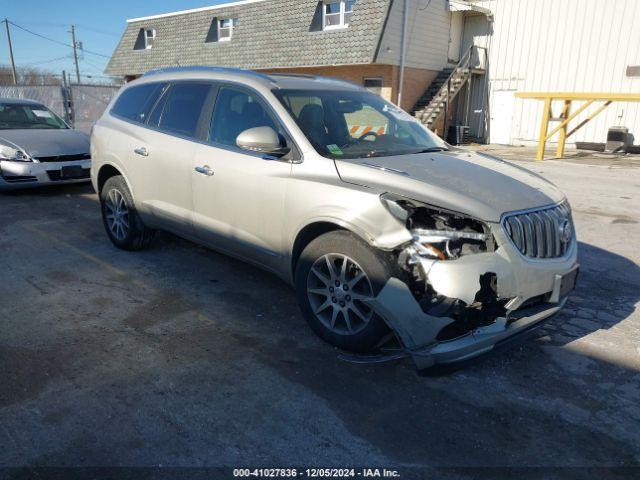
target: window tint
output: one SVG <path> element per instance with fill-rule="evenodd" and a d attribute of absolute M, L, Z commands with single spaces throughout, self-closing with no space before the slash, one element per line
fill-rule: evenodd
<path fill-rule="evenodd" d="M 159 123 L 159 128 L 165 131 L 191 137 L 195 137 L 197 132 L 198 123 L 208 96 L 212 87 L 208 84 L 188 83 L 180 83 L 172 86 L 170 91 L 168 92 L 166 102 Z"/>
<path fill-rule="evenodd" d="M 219 91 L 211 126 L 210 141 L 229 146 L 236 146 L 236 140 L 239 134 L 248 129 L 265 126 L 271 127 L 278 133 L 283 134 L 257 98 L 246 92 L 223 86 Z"/>
<path fill-rule="evenodd" d="M 139 123 L 144 123 L 149 111 L 153 106 L 161 92 L 165 84 L 153 83 L 128 88 L 120 95 L 111 111 L 114 114 Z"/>

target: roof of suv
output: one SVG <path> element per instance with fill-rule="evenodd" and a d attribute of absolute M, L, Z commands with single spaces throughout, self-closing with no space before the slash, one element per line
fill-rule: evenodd
<path fill-rule="evenodd" d="M 261 73 L 249 70 L 219 67 L 207 67 L 195 66 L 193 67 L 175 67 L 152 70 L 143 75 L 142 79 L 148 79 L 156 76 L 164 80 L 193 78 L 195 75 L 199 78 L 209 78 L 217 80 L 230 80 L 245 81 L 249 83 L 257 82 L 268 88 L 316 90 L 338 89 L 345 90 L 362 90 L 363 87 L 355 83 L 334 78 L 310 75 L 287 73 Z"/>

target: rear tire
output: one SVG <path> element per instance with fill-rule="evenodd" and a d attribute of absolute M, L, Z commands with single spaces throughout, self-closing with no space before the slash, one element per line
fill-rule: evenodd
<path fill-rule="evenodd" d="M 391 254 L 389 254 L 372 248 L 354 234 L 342 230 L 327 233 L 313 240 L 303 251 L 297 263 L 295 275 L 295 285 L 298 302 L 305 318 L 316 334 L 328 343 L 344 350 L 356 352 L 368 352 L 377 348 L 390 331 L 383 318 L 376 314 L 363 300 L 377 296 L 390 277 L 400 275 Z"/>
<path fill-rule="evenodd" d="M 100 197 L 103 223 L 107 234 L 114 245 L 122 250 L 133 251 L 140 250 L 148 246 L 155 235 L 155 231 L 145 226 L 136 210 L 131 193 L 123 177 L 119 175 L 110 178 L 106 181 L 100 193 Z"/>

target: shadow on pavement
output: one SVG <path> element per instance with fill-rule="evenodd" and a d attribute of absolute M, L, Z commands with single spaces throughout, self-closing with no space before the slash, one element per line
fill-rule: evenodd
<path fill-rule="evenodd" d="M 316 338 L 300 316 L 291 289 L 274 276 L 165 233 L 148 250 L 136 253 L 122 252 L 111 245 L 103 231 L 98 205 L 87 185 L 0 195 L 0 240 L 6 258 L 0 290 L 5 318 L 0 346 L 1 424 L 17 440 L 0 451 L 0 465 L 230 465 L 249 464 L 282 465 L 285 458 L 296 458 L 301 464 L 385 464 L 439 467 L 568 466 L 638 466 L 640 457 L 637 393 L 638 369 L 617 360 L 607 361 L 585 351 L 567 349 L 600 330 L 617 328 L 633 311 L 639 295 L 640 269 L 627 259 L 587 244 L 580 244 L 581 278 L 567 310 L 548 323 L 537 340 L 481 359 L 445 377 L 419 378 L 406 361 L 379 365 L 351 365 L 337 360 L 337 352 Z"/>

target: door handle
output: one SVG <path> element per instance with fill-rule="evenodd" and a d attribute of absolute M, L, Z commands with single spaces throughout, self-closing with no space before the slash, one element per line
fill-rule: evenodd
<path fill-rule="evenodd" d="M 140 147 L 135 149 L 134 148 L 134 153 L 140 156 L 146 157 L 150 155 L 149 154 L 148 150 L 144 147 Z"/>
<path fill-rule="evenodd" d="M 208 176 L 214 176 L 214 171 L 208 166 L 207 165 L 203 166 L 195 167 L 195 171 L 198 173 Z"/>

